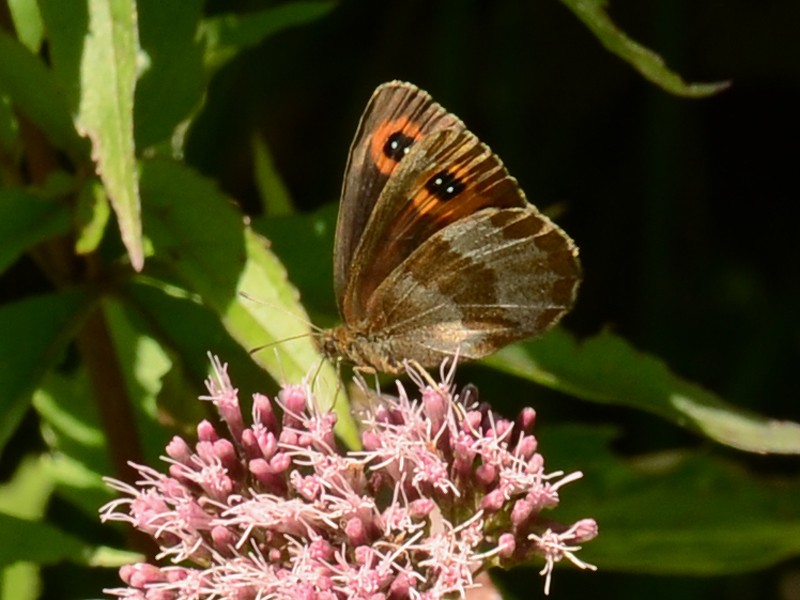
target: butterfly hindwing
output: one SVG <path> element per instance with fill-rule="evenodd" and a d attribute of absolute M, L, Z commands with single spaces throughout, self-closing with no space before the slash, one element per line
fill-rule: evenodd
<path fill-rule="evenodd" d="M 575 245 L 559 228 L 532 206 L 515 208 L 492 208 L 481 210 L 438 231 L 413 252 L 380 286 L 371 297 L 364 321 L 378 324 L 383 338 L 390 340 L 394 355 L 414 357 L 424 364 L 435 364 L 458 351 L 461 357 L 473 359 L 482 357 L 509 343 L 541 333 L 563 316 L 574 304 L 580 277 L 580 268 Z"/>

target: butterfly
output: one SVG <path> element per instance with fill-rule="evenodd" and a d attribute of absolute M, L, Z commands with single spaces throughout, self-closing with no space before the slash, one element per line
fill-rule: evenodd
<path fill-rule="evenodd" d="M 369 101 L 356 132 L 345 170 L 334 248 L 334 289 L 343 325 L 316 333 L 317 345 L 329 359 L 342 358 L 360 367 L 395 374 L 402 370 L 405 359 L 430 368 L 446 358 L 479 359 L 512 342 L 540 334 L 558 321 L 574 304 L 581 273 L 577 247 L 568 235 L 527 201 L 516 180 L 508 174 L 499 158 L 454 116 L 433 100 L 428 93 L 409 83 L 394 81 L 378 86 Z"/>

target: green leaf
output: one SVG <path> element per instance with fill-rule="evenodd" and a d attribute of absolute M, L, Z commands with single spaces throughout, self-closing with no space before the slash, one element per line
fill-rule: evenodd
<path fill-rule="evenodd" d="M 13 541 L 13 543 L 0 544 L 0 568 L 21 561 L 28 561 L 42 563 L 53 563 L 70 556 L 60 555 L 58 550 L 48 548 L 49 545 L 64 542 L 66 551 L 80 553 L 85 547 L 75 539 L 39 521 L 45 513 L 54 488 L 54 482 L 44 460 L 28 458 L 21 462 L 10 481 L 0 486 L 0 539 Z M 28 539 L 36 536 L 41 536 L 36 539 Z"/>
<path fill-rule="evenodd" d="M 294 212 L 291 198 L 287 189 L 275 166 L 269 149 L 262 137 L 254 134 L 253 141 L 255 178 L 264 211 L 264 216 L 269 217 L 286 216 Z"/>
<path fill-rule="evenodd" d="M 17 302 L 0 306 L 0 330 L 3 334 L 0 338 L 0 387 L 3 391 L 0 400 L 0 449 L 4 447 L 29 405 L 31 395 L 44 374 L 56 362 L 67 343 L 73 338 L 84 317 L 94 306 L 84 291 L 74 290 L 30 298 Z"/>
<path fill-rule="evenodd" d="M 97 179 L 88 179 L 78 195 L 78 201 L 76 213 L 76 230 L 77 238 L 75 244 L 75 250 L 77 254 L 89 254 L 98 248 L 111 215 L 110 205 L 104 189 Z"/>
<path fill-rule="evenodd" d="M 761 478 L 730 463 L 710 456 L 691 455 L 679 452 L 666 452 L 625 461 L 611 454 L 608 447 L 614 433 L 584 426 L 546 427 L 540 422 L 537 438 L 548 469 L 582 470 L 584 478 L 559 489 L 561 503 L 554 512 L 555 519 L 566 522 L 585 517 L 596 518 L 600 536 L 585 545 L 579 556 L 605 570 L 672 575 L 720 575 L 765 568 L 800 555 L 800 482 L 795 478 Z"/>
<path fill-rule="evenodd" d="M 250 354 L 237 343 L 224 328 L 217 313 L 202 304 L 197 296 L 155 279 L 141 276 L 121 290 L 130 319 L 170 351 L 174 362 L 180 361 L 180 366 L 189 384 L 194 386 L 195 393 L 187 396 L 186 401 L 196 404 L 196 395 L 204 393 L 203 382 L 209 373 L 210 364 L 206 353 L 211 352 L 231 364 L 230 374 L 240 392 L 240 397 L 247 398 L 254 392 L 274 393 L 276 388 L 266 389 L 270 382 L 264 375 L 263 368 L 256 364 Z"/>
<path fill-rule="evenodd" d="M 25 562 L 18 562 L 0 570 L 0 598 L 13 598 L 16 600 L 36 600 L 41 598 L 42 587 L 39 566 L 33 563 Z"/>
<path fill-rule="evenodd" d="M 175 368 L 172 358 L 162 345 L 137 323 L 129 318 L 129 314 L 117 297 L 105 297 L 102 305 L 103 313 L 125 385 L 127 397 L 131 399 L 130 413 L 139 441 L 145 460 L 149 463 L 154 463 L 159 456 L 163 454 L 163 450 L 174 431 L 161 422 L 161 411 L 158 400 Z M 106 431 L 106 435 L 113 435 L 113 432 Z"/>
<path fill-rule="evenodd" d="M 22 460 L 10 480 L 0 485 L 0 512 L 22 518 L 34 520 L 44 516 L 54 486 L 53 481 L 40 459 L 29 456 Z"/>
<path fill-rule="evenodd" d="M 0 539 L 7 540 L 13 540 L 13 543 L 0 544 L 0 566 L 5 566 L 21 561 L 28 561 L 43 564 L 54 564 L 62 561 L 79 562 L 86 562 L 91 555 L 91 549 L 78 539 L 54 527 L 41 522 L 27 520 L 0 513 Z"/>
<path fill-rule="evenodd" d="M 688 84 L 667 67 L 663 59 L 657 54 L 632 40 L 612 22 L 605 9 L 607 4 L 606 0 L 561 0 L 594 34 L 606 49 L 629 63 L 647 79 L 671 93 L 679 96 L 692 97 L 705 97 L 716 93 L 728 87 L 730 82 L 703 83 L 699 84 Z"/>
<path fill-rule="evenodd" d="M 20 156 L 19 127 L 19 123 L 12 104 L 11 98 L 5 93 L 0 90 L 0 151 L 9 156 L 6 160 L 10 163 L 16 163 Z"/>
<path fill-rule="evenodd" d="M 89 518 L 93 518 L 99 505 L 108 499 L 109 492 L 101 480 L 101 475 L 112 472 L 112 466 L 106 450 L 107 440 L 101 427 L 96 402 L 92 400 L 93 391 L 82 368 L 65 375 L 54 371 L 48 374 L 33 395 L 33 405 L 40 418 L 43 435 L 51 451 L 50 457 L 42 461 L 49 479 L 56 482 L 59 487 L 59 496 L 68 498 L 74 506 L 82 507 Z"/>
<path fill-rule="evenodd" d="M 206 41 L 206 53 L 205 62 L 208 69 L 212 72 L 220 68 L 243 49 L 254 46 L 268 37 L 286 29 L 310 23 L 328 14 L 336 6 L 336 2 L 324 1 L 301 1 L 283 4 L 243 16 L 238 14 L 227 14 L 207 19 L 202 27 L 201 32 Z"/>
<path fill-rule="evenodd" d="M 565 331 L 557 329 L 535 340 L 503 349 L 485 362 L 503 370 L 585 399 L 606 403 L 623 405 L 653 413 L 684 427 L 689 428 L 721 443 L 746 451 L 760 453 L 800 454 L 800 424 L 787 421 L 775 421 L 731 406 L 715 395 L 673 374 L 662 361 L 632 348 L 627 342 L 609 333 L 603 333 L 578 343 Z"/>
<path fill-rule="evenodd" d="M 92 155 L 118 220 L 122 238 L 134 269 L 141 270 L 144 260 L 141 233 L 141 215 L 133 136 L 133 110 L 134 90 L 137 74 L 137 55 L 138 49 L 136 11 L 133 0 L 89 0 L 87 31 L 83 43 L 80 72 L 81 96 L 77 118 L 78 131 L 92 139 Z"/>
<path fill-rule="evenodd" d="M 78 112 L 81 96 L 81 63 L 84 51 L 84 40 L 87 35 L 89 18 L 87 2 L 65 2 L 61 0 L 37 0 L 45 26 L 48 45 L 48 56 L 55 78 L 64 92 L 70 113 L 74 115 Z"/>
<path fill-rule="evenodd" d="M 15 29 L 17 33 L 17 37 L 32 53 L 37 54 L 40 50 L 43 38 L 43 24 L 41 14 L 37 3 L 30 0 L 8 0 L 8 7 L 11 14 Z"/>
<path fill-rule="evenodd" d="M 204 302 L 220 316 L 227 330 L 246 350 L 275 344 L 254 354 L 254 358 L 278 381 L 296 381 L 319 368 L 316 380 L 319 389 L 333 398 L 339 386 L 332 368 L 322 361 L 312 343 L 307 315 L 298 301 L 297 292 L 288 281 L 284 268 L 268 248 L 268 243 L 245 226 L 242 218 L 212 183 L 175 162 L 159 159 L 142 163 L 142 192 L 147 213 L 148 236 L 152 240 L 157 259 L 169 266 L 185 287 L 201 296 Z M 345 402 L 340 400 L 336 405 L 339 416 L 339 433 L 351 444 L 355 439 L 355 430 Z"/>
<path fill-rule="evenodd" d="M 138 0 L 137 4 L 141 47 L 147 58 L 147 67 L 136 86 L 134 120 L 136 144 L 141 150 L 170 139 L 181 123 L 191 116 L 194 110 L 201 104 L 205 90 L 207 77 L 203 63 L 204 47 L 197 34 L 201 16 L 202 0 L 182 0 L 178 2 L 164 2 L 160 0 Z"/>
<path fill-rule="evenodd" d="M 0 91 L 8 94 L 16 108 L 34 122 L 54 145 L 63 150 L 78 163 L 88 154 L 85 141 L 80 138 L 74 126 L 68 105 L 65 101 L 64 91 L 43 62 L 15 39 L 0 31 Z"/>
<path fill-rule="evenodd" d="M 261 217 L 253 219 L 253 228 L 269 239 L 274 250 L 288 270 L 291 280 L 300 290 L 304 306 L 316 318 L 321 320 L 320 325 L 334 323 L 338 313 L 333 292 L 332 254 L 338 205 L 332 203 L 324 206 L 316 212 L 307 214 L 303 213 L 280 217 L 265 218 Z M 298 251 L 298 248 L 313 248 L 315 251 Z"/>
<path fill-rule="evenodd" d="M 44 515 L 54 487 L 52 479 L 40 460 L 32 455 L 22 460 L 11 479 L 0 486 L 0 514 L 7 514 L 17 518 L 36 520 Z M 32 599 L 40 597 L 41 589 L 38 565 L 26 562 L 17 562 L 0 570 L 0 597 L 24 600 L 28 598 Z"/>
<path fill-rule="evenodd" d="M 114 567 L 118 568 L 124 565 L 142 562 L 148 560 L 145 555 L 127 550 L 122 550 L 101 546 L 94 549 L 93 555 L 89 558 L 88 564 L 95 567 Z"/>
<path fill-rule="evenodd" d="M 0 190 L 0 273 L 6 270 L 24 252 L 36 244 L 56 235 L 66 234 L 70 229 L 70 218 L 69 207 L 62 201 L 30 194 L 20 189 L 8 188 Z"/>

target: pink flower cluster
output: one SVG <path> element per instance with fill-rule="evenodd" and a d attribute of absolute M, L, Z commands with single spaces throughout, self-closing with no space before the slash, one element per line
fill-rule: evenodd
<path fill-rule="evenodd" d="M 472 387 L 455 394 L 452 372 L 442 369 L 441 382 L 436 384 L 425 371 L 409 369 L 409 375 L 420 388 L 421 400 L 411 400 L 400 383 L 397 398 L 371 392 L 372 402 L 363 419 L 362 451 L 340 452 L 334 434 L 335 417 L 331 412 L 318 410 L 309 384 L 284 386 L 274 403 L 259 393 L 253 396 L 252 425 L 245 424 L 226 366 L 213 359 L 214 376 L 205 383 L 228 431 L 223 436 L 207 420 L 198 425 L 198 441 L 193 448 L 178 436 L 167 446 L 169 476 L 145 466 L 134 465 L 142 478 L 133 486 L 111 479 L 108 484 L 127 495 L 102 507 L 102 520 L 126 521 L 152 537 L 162 550 L 155 560 L 166 565 L 142 563 L 122 567 L 120 574 L 127 587 L 105 591 L 118 597 L 157 600 L 200 598 L 385 599 L 463 597 L 478 573 L 495 564 L 506 567 L 543 558 L 546 593 L 554 564 L 564 558 L 581 568 L 595 569 L 574 556 L 580 545 L 597 535 L 597 524 L 590 518 L 565 527 L 542 517 L 542 511 L 557 506 L 559 488 L 582 474 L 544 473 L 543 460 L 531 431 L 535 416 L 533 409 L 523 409 L 515 423 L 498 417 L 484 404 L 478 404 Z"/>

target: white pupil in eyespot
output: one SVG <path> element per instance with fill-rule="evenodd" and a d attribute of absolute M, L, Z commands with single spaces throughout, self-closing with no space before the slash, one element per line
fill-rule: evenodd
<path fill-rule="evenodd" d="M 414 138 L 406 135 L 400 130 L 392 133 L 386 140 L 383 147 L 383 152 L 386 157 L 396 162 L 400 160 L 408 154 L 414 142 Z"/>
<path fill-rule="evenodd" d="M 392 140 L 389 145 L 392 151 L 397 151 L 400 147 L 400 143 L 396 140 Z M 404 155 L 408 154 L 410 150 L 410 146 L 406 146 L 402 148 L 402 150 Z"/>
<path fill-rule="evenodd" d="M 444 181 L 442 177 L 436 177 L 433 183 L 434 183 L 435 186 L 439 186 L 443 185 Z M 448 194 L 452 194 L 455 190 L 453 184 L 449 185 L 445 188 L 445 192 Z"/>

